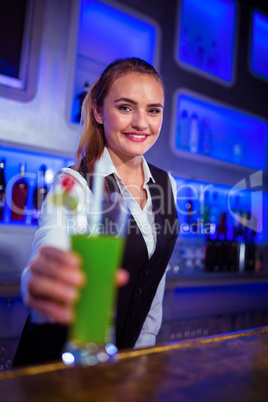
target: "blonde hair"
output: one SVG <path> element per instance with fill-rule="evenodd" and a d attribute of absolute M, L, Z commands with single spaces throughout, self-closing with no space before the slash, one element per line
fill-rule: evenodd
<path fill-rule="evenodd" d="M 82 115 L 83 129 L 79 145 L 75 157 L 76 161 L 80 163 L 83 158 L 90 173 L 93 173 L 95 161 L 101 158 L 105 145 L 105 135 L 103 125 L 98 123 L 95 118 L 92 107 L 93 103 L 100 109 L 103 107 L 104 101 L 114 81 L 121 76 L 133 72 L 147 74 L 156 78 L 164 89 L 164 84 L 162 78 L 152 65 L 141 59 L 132 57 L 132 58 L 118 59 L 108 65 L 99 78 L 94 83 L 84 99 L 82 107 Z"/>

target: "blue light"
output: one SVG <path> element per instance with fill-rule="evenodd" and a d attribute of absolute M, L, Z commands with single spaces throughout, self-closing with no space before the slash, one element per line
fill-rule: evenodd
<path fill-rule="evenodd" d="M 235 54 L 237 8 L 236 1 L 232 0 L 208 0 L 204 1 L 196 0 L 181 0 L 179 40 L 177 46 L 177 52 L 176 56 L 185 68 L 223 83 L 231 83 L 234 78 L 234 52 Z"/>
<path fill-rule="evenodd" d="M 108 64 L 118 58 L 131 57 L 138 57 L 147 61 L 158 68 L 159 54 L 158 50 L 159 46 L 159 30 L 157 24 L 147 17 L 122 6 L 122 10 L 108 5 L 104 2 L 93 0 L 82 0 L 81 4 L 79 32 L 77 43 L 77 55 L 74 88 L 74 94 L 73 105 L 71 115 L 71 121 L 78 124 L 80 120 L 80 115 L 81 101 L 84 97 L 85 93 L 85 84 L 92 85 Z"/>
<path fill-rule="evenodd" d="M 156 50 L 156 38 L 157 32 L 156 27 L 136 17 L 107 5 L 101 2 L 93 0 L 89 1 L 83 0 L 81 6 L 80 31 L 78 45 L 78 53 L 89 57 L 105 64 L 107 64 L 117 58 L 136 56 L 144 59 L 152 64 L 155 64 Z"/>
<path fill-rule="evenodd" d="M 118 351 L 117 347 L 113 344 L 111 343 L 109 343 L 105 345 L 105 349 L 108 354 L 109 355 L 111 356 L 116 354 Z"/>
<path fill-rule="evenodd" d="M 70 365 L 74 364 L 75 360 L 75 359 L 72 353 L 66 352 L 62 354 L 62 360 L 66 365 Z"/>
<path fill-rule="evenodd" d="M 175 148 L 190 150 L 190 144 L 186 143 L 187 137 L 190 142 L 190 133 L 184 133 L 185 128 L 190 131 L 190 127 L 191 121 L 187 122 L 194 114 L 198 116 L 199 122 L 199 147 L 195 153 L 204 154 L 212 158 L 255 169 L 267 169 L 267 122 L 262 119 L 242 112 L 217 103 L 212 100 L 207 100 L 200 95 L 196 94 L 190 95 L 184 91 L 179 93 L 177 101 L 177 109 L 176 113 L 177 119 L 177 124 L 174 144 Z M 209 121 L 209 126 L 201 127 L 206 119 Z M 204 133 L 208 138 L 208 130 L 210 131 L 209 138 L 203 139 Z M 183 112 L 186 117 L 182 118 Z M 183 119 L 183 127 L 181 124 Z"/>
<path fill-rule="evenodd" d="M 257 11 L 253 11 L 253 23 L 251 35 L 251 42 L 250 63 L 250 67 L 253 72 L 258 76 L 263 79 L 268 80 L 268 17 L 264 15 Z"/>

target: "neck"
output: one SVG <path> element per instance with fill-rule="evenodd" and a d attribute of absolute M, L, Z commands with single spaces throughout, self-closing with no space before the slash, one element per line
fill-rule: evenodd
<path fill-rule="evenodd" d="M 122 155 L 115 154 L 112 150 L 108 149 L 112 160 L 121 179 L 131 194 L 139 205 L 142 210 L 146 204 L 147 198 L 147 193 L 145 189 L 143 189 L 144 181 L 144 174 L 142 164 L 142 156 L 130 156 Z"/>
<path fill-rule="evenodd" d="M 134 156 L 120 155 L 116 154 L 110 149 L 108 149 L 109 153 L 114 164 L 119 175 L 125 183 L 125 179 L 125 178 L 129 178 L 130 180 L 138 176 L 142 176 L 143 178 L 142 161 L 142 156 Z M 127 181 L 129 182 L 129 180 L 126 180 Z"/>

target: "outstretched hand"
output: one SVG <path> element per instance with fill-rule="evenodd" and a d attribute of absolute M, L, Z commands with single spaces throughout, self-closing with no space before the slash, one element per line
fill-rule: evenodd
<path fill-rule="evenodd" d="M 28 283 L 26 295 L 24 301 L 27 307 L 32 308 L 44 315 L 54 322 L 65 325 L 71 324 L 73 318 L 73 307 L 80 294 L 79 290 L 86 284 L 86 277 L 81 268 L 81 259 L 75 254 L 69 251 L 65 251 L 49 246 L 43 246 L 39 251 L 38 256 L 31 262 L 30 267 L 31 274 Z M 128 282 L 129 276 L 127 271 L 120 269 L 116 273 L 115 279 L 118 286 L 123 286 Z"/>

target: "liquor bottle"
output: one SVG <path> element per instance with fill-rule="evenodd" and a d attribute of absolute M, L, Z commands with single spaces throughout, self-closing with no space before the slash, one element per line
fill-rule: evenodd
<path fill-rule="evenodd" d="M 251 215 L 250 220 L 249 222 L 249 218 L 250 214 L 248 213 L 247 219 L 248 225 L 245 232 L 245 240 L 246 244 L 245 257 L 245 271 L 255 271 L 256 269 L 256 262 L 258 258 L 258 251 L 255 239 L 257 231 L 257 218 L 255 215 Z"/>
<path fill-rule="evenodd" d="M 207 58 L 207 69 L 215 74 L 218 72 L 219 62 L 219 54 L 217 48 L 217 42 L 215 41 L 214 40 L 211 44 L 210 50 L 209 50 Z"/>
<path fill-rule="evenodd" d="M 195 153 L 197 153 L 199 148 L 199 140 L 200 132 L 199 125 L 199 121 L 198 117 L 196 113 L 193 113 L 190 120 L 190 152 Z"/>
<path fill-rule="evenodd" d="M 219 240 L 224 241 L 226 238 L 227 233 L 226 220 L 226 212 L 224 212 L 220 214 L 220 221 L 218 227 L 218 238 Z"/>
<path fill-rule="evenodd" d="M 197 211 L 194 210 L 194 204 L 192 200 L 192 194 L 190 190 L 188 190 L 187 193 L 187 201 L 185 205 L 186 213 L 186 221 L 189 226 L 190 232 L 192 234 L 196 234 L 198 231 L 197 215 Z"/>
<path fill-rule="evenodd" d="M 198 66 L 199 67 L 203 67 L 204 57 L 205 53 L 205 49 L 203 43 L 203 39 L 201 35 L 197 35 L 195 39 L 194 50 L 194 64 Z"/>
<path fill-rule="evenodd" d="M 234 201 L 233 214 L 234 219 L 233 220 L 233 238 L 237 241 L 241 240 L 245 240 L 244 237 L 243 217 L 243 211 L 240 204 L 241 204 L 240 198 L 241 197 L 237 196 Z"/>
<path fill-rule="evenodd" d="M 11 218 L 12 220 L 24 222 L 25 220 L 25 209 L 27 202 L 28 190 L 28 186 L 27 182 L 25 178 L 25 163 L 21 163 L 20 168 L 20 178 L 14 183 L 12 191 L 12 203 Z"/>
<path fill-rule="evenodd" d="M 205 155 L 209 155 L 211 151 L 211 145 L 212 135 L 210 125 L 210 121 L 207 117 L 202 120 L 200 134 L 200 144 L 199 149 L 200 147 L 200 152 Z"/>
<path fill-rule="evenodd" d="M 6 193 L 6 189 L 5 170 L 5 161 L 3 158 L 0 164 L 0 221 L 3 221 L 4 217 L 5 199 Z"/>
<path fill-rule="evenodd" d="M 33 212 L 32 223 L 37 223 L 39 219 L 40 212 L 42 204 L 46 197 L 48 192 L 48 188 L 46 184 L 45 177 L 46 169 L 47 169 L 45 165 L 41 165 L 37 176 L 37 183 L 34 190 L 33 195 L 33 207 L 34 211 Z"/>
<path fill-rule="evenodd" d="M 243 160 L 243 143 L 241 139 L 241 136 L 237 135 L 235 137 L 236 141 L 233 145 L 233 152 L 232 158 L 234 163 L 240 165 Z"/>
<path fill-rule="evenodd" d="M 223 243 L 226 239 L 227 228 L 226 227 L 226 213 L 221 213 L 218 203 L 218 193 L 214 192 L 212 196 L 212 201 L 210 205 L 209 212 L 209 224 L 211 229 L 209 234 L 207 237 L 207 241 L 205 255 L 205 271 L 211 271 L 216 272 L 224 270 L 225 271 L 228 269 L 227 264 L 223 255 Z"/>
<path fill-rule="evenodd" d="M 205 272 L 210 272 L 214 271 L 215 261 L 215 250 L 216 252 L 215 241 L 209 236 L 208 236 L 206 245 L 205 250 L 205 258 L 204 256 L 205 263 L 204 268 Z"/>
<path fill-rule="evenodd" d="M 190 58 L 190 39 L 188 35 L 188 31 L 187 27 L 184 27 L 182 30 L 180 40 L 180 58 L 183 62 L 184 61 L 188 62 Z"/>
<path fill-rule="evenodd" d="M 219 199 L 218 201 L 219 196 L 217 192 L 213 192 L 210 207 L 210 211 L 209 222 L 212 228 L 213 226 L 214 230 L 214 233 L 218 233 L 218 228 L 220 221 L 220 215 L 221 213 L 219 205 Z"/>
<path fill-rule="evenodd" d="M 189 118 L 187 110 L 182 110 L 181 114 L 180 114 L 178 122 L 177 135 L 177 148 L 189 151 L 189 147 L 190 129 L 190 125 Z"/>
<path fill-rule="evenodd" d="M 220 221 L 218 229 L 218 233 L 217 238 L 220 243 L 219 265 L 221 271 L 229 271 L 229 261 L 230 247 L 230 243 L 227 238 L 227 230 L 226 219 L 227 215 L 226 212 L 222 212 L 220 216 Z"/>
<path fill-rule="evenodd" d="M 81 119 L 82 108 L 83 102 L 88 92 L 90 87 L 88 82 L 85 82 L 84 84 L 83 91 L 77 95 L 77 98 L 79 102 L 79 108 L 78 112 L 75 117 L 75 121 L 79 123 Z"/>

